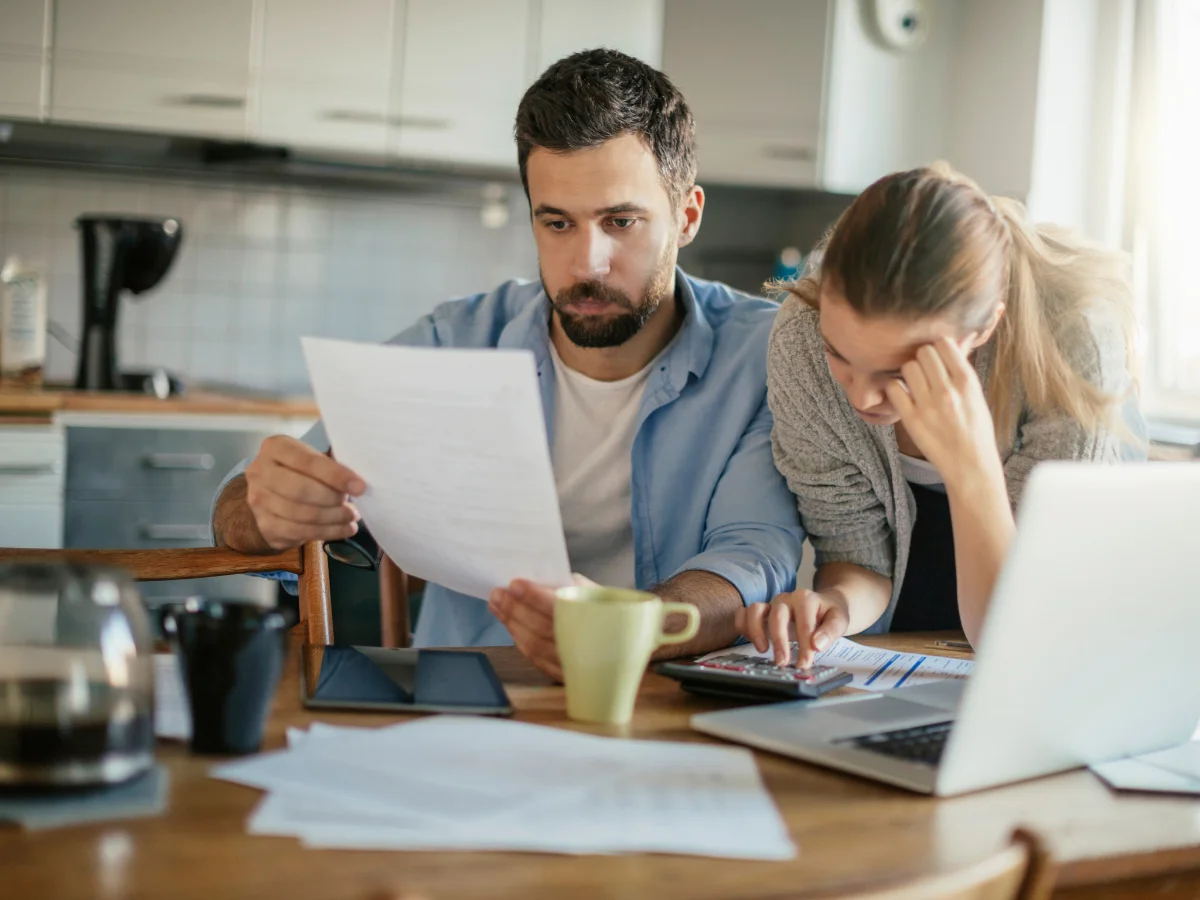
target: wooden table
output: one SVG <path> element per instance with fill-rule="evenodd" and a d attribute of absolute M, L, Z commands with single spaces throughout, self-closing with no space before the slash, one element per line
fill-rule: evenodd
<path fill-rule="evenodd" d="M 1043 831 L 1061 863 L 1060 888 L 1065 897 L 1200 897 L 1200 839 L 1200 800 L 1115 794 L 1085 770 L 941 801 L 768 754 L 757 754 L 761 771 L 800 847 L 800 857 L 788 863 L 754 863 L 672 856 L 571 857 L 539 854 L 318 851 L 304 849 L 293 839 L 247 836 L 244 824 L 260 792 L 206 777 L 213 760 L 191 756 L 182 745 L 163 742 L 159 755 L 172 777 L 170 808 L 162 817 L 38 833 L 0 832 L 0 898 L 276 898 L 282 900 L 391 897 L 436 898 L 780 898 L 827 895 L 950 869 L 982 857 L 1002 846 L 1014 824 L 1027 824 Z M 724 705 L 683 694 L 674 682 L 648 674 L 634 721 L 627 731 L 576 725 L 565 720 L 563 690 L 549 682 L 512 650 L 489 651 L 523 721 L 633 737 L 685 741 L 708 740 L 688 729 L 689 715 Z M 295 653 L 268 726 L 267 748 L 283 746 L 285 728 L 319 720 L 342 724 L 386 724 L 403 717 L 363 714 L 312 714 L 300 708 Z M 863 642 L 934 652 L 930 636 L 888 636 Z M 1100 888 L 1117 878 L 1124 884 Z"/>

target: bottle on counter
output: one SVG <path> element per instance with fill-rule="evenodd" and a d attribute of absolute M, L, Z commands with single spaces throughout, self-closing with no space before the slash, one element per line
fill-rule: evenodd
<path fill-rule="evenodd" d="M 0 270 L 0 384 L 34 388 L 42 384 L 46 355 L 47 311 L 46 306 L 46 279 L 44 273 L 21 262 L 16 256 L 8 259 Z"/>
<path fill-rule="evenodd" d="M 774 279 L 782 281 L 790 281 L 799 277 L 804 261 L 804 256 L 798 248 L 790 246 L 782 248 L 776 258 L 773 275 Z"/>

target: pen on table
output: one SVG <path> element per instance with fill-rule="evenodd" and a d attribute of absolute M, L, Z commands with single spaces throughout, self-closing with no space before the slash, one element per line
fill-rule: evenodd
<path fill-rule="evenodd" d="M 941 647 L 949 649 L 965 651 L 972 651 L 972 647 L 970 643 L 964 641 L 944 640 L 937 640 L 933 643 L 935 647 Z"/>

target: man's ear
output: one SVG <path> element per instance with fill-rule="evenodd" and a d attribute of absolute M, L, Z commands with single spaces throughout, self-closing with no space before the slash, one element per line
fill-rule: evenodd
<path fill-rule="evenodd" d="M 703 188 L 699 186 L 693 186 L 680 202 L 680 218 L 681 228 L 678 246 L 682 247 L 692 242 L 699 229 L 702 220 L 705 197 Z"/>

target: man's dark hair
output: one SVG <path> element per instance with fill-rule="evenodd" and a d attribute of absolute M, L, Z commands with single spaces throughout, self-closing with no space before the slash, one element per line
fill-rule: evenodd
<path fill-rule="evenodd" d="M 593 49 L 573 54 L 551 65 L 525 93 L 519 105 L 514 128 L 521 178 L 528 197 L 527 160 L 534 147 L 561 153 L 592 148 L 627 133 L 638 135 L 655 155 L 664 188 L 675 203 L 695 184 L 694 119 L 682 95 L 664 74 L 634 57 L 610 49 Z"/>

